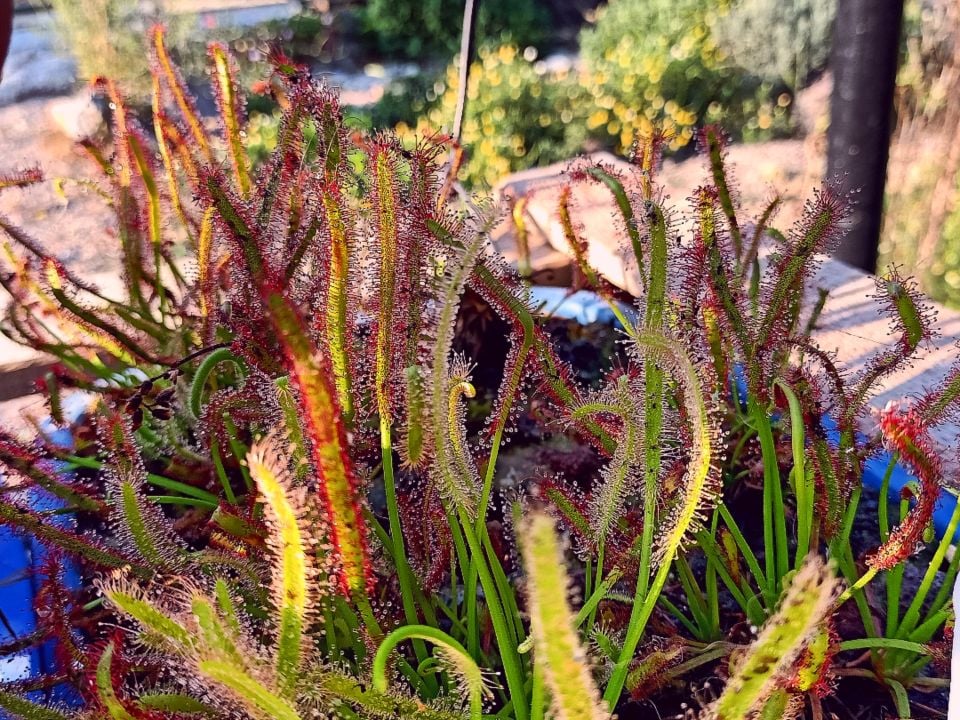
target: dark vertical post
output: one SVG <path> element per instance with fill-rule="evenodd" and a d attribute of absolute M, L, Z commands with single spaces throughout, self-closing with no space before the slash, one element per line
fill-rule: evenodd
<path fill-rule="evenodd" d="M 834 254 L 837 258 L 869 272 L 876 269 L 893 106 L 904 0 L 838 0 L 833 30 L 830 65 L 833 75 L 830 127 L 828 133 L 827 179 L 836 179 L 844 191 L 854 191 L 855 205 L 850 229 Z"/>
<path fill-rule="evenodd" d="M 0 0 L 0 78 L 2 78 L 3 65 L 8 51 L 12 35 L 13 7 L 13 0 Z"/>

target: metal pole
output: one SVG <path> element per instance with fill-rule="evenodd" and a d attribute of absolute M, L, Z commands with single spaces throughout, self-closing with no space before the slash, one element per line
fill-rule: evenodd
<path fill-rule="evenodd" d="M 461 35 L 458 95 L 452 132 L 453 140 L 458 143 L 461 135 L 466 106 L 470 65 L 472 60 L 477 12 L 480 0 L 466 0 L 464 11 L 462 31 Z"/>
<path fill-rule="evenodd" d="M 883 204 L 904 0 L 839 0 L 833 30 L 830 65 L 833 75 L 830 127 L 828 133 L 827 179 L 836 180 L 844 192 L 852 192 L 855 202 L 850 229 L 835 252 L 838 259 L 871 273 L 876 269 Z"/>

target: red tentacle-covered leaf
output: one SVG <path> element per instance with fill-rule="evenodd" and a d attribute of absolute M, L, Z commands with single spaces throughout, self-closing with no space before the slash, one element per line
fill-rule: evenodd
<path fill-rule="evenodd" d="M 181 74 L 171 60 L 165 46 L 165 28 L 159 24 L 152 29 L 153 53 L 152 73 L 166 88 L 187 128 L 187 132 L 192 136 L 193 147 L 199 150 L 202 160 L 210 165 L 215 161 L 206 132 L 198 114 L 192 97 Z"/>
<path fill-rule="evenodd" d="M 310 441 L 310 458 L 318 477 L 318 491 L 326 512 L 330 528 L 330 538 L 338 564 L 336 578 L 341 591 L 347 596 L 372 591 L 373 577 L 369 556 L 366 526 L 362 514 L 362 498 L 350 455 L 347 436 L 329 369 L 308 337 L 302 319 L 282 294 L 265 286 L 264 299 L 270 320 L 277 335 L 302 407 L 301 419 L 305 435 Z"/>
<path fill-rule="evenodd" d="M 557 477 L 541 474 L 529 484 L 530 494 L 557 519 L 575 540 L 578 551 L 584 555 L 592 555 L 595 550 L 594 535 L 589 519 L 589 501 L 584 492 L 578 488 Z"/>
<path fill-rule="evenodd" d="M 919 491 L 915 497 L 916 503 L 903 521 L 890 535 L 887 541 L 866 560 L 870 566 L 879 570 L 887 570 L 897 565 L 918 550 L 922 543 L 923 533 L 932 520 L 942 475 L 941 460 L 935 449 L 924 421 L 914 409 L 903 410 L 895 404 L 889 404 L 881 411 L 880 423 L 884 444 L 892 451 L 896 451 L 918 481 Z"/>
<path fill-rule="evenodd" d="M 236 184 L 244 198 L 249 195 L 251 184 L 249 172 L 249 162 L 243 142 L 242 130 L 246 122 L 245 111 L 245 101 L 237 83 L 238 70 L 234 59 L 226 45 L 215 41 L 208 46 L 208 54 L 211 61 L 214 78 L 213 86 L 228 154 L 232 162 Z"/>
<path fill-rule="evenodd" d="M 753 329 L 743 289 L 729 261 L 730 252 L 726 247 L 728 239 L 721 229 L 719 197 L 715 187 L 701 187 L 696 190 L 690 201 L 697 218 L 697 226 L 693 248 L 688 255 L 686 264 L 679 267 L 685 287 L 681 290 L 681 304 L 692 309 L 697 308 L 702 295 L 704 303 L 716 308 L 715 319 L 717 325 L 730 340 L 726 345 L 731 346 L 730 361 L 736 351 L 742 359 L 749 357 L 754 350 Z M 701 263 L 699 269 L 695 263 Z"/>
<path fill-rule="evenodd" d="M 109 457 L 109 464 L 110 472 L 118 476 L 139 484 L 145 476 L 146 472 L 141 454 L 141 450 L 134 439 L 131 427 L 126 417 L 105 407 L 101 406 L 97 424 L 98 435 L 103 446 Z"/>
<path fill-rule="evenodd" d="M 82 559 L 100 567 L 112 569 L 127 566 L 133 566 L 135 570 L 143 570 L 138 562 L 103 545 L 94 537 L 60 527 L 48 521 L 46 517 L 37 512 L 0 499 L 0 526 L 5 526 L 35 538 L 45 546 L 59 549 L 68 554 Z"/>
<path fill-rule="evenodd" d="M 308 333 L 305 321 L 286 291 L 287 282 L 267 240 L 273 235 L 259 220 L 271 217 L 270 208 L 261 209 L 259 217 L 247 203 L 237 200 L 218 169 L 203 168 L 201 199 L 216 209 L 218 227 L 233 246 L 236 257 L 245 259 L 233 265 L 239 282 L 245 289 L 244 295 L 235 296 L 249 305 L 238 310 L 247 315 L 260 315 L 275 340 L 278 353 L 291 377 L 301 407 L 304 435 L 310 442 L 310 458 L 318 480 L 318 492 L 330 525 L 330 539 L 337 561 L 336 580 L 345 596 L 372 589 L 372 576 L 358 484 L 349 453 L 349 446 L 335 387 L 327 358 L 321 356 Z M 263 347 L 263 328 L 248 327 L 252 345 Z"/>
<path fill-rule="evenodd" d="M 819 256 L 829 251 L 842 236 L 851 211 L 849 202 L 829 185 L 823 185 L 807 203 L 803 215 L 790 232 L 788 246 L 771 257 L 770 267 L 762 291 L 763 305 L 766 309 L 757 332 L 756 341 L 760 349 L 769 350 L 790 336 L 796 319 L 796 310 L 791 306 L 802 296 L 804 284 L 816 268 Z"/>
<path fill-rule="evenodd" d="M 142 673 L 143 667 L 135 667 L 124 651 L 125 632 L 118 628 L 96 646 L 91 652 L 83 692 L 88 705 L 102 713 L 102 717 L 114 717 L 113 712 L 118 710 L 117 704 L 134 720 L 168 720 L 168 714 L 161 711 L 147 710 L 129 699 L 121 691 L 127 685 L 126 678 L 135 669 Z M 105 688 L 97 678 L 97 668 L 102 661 L 109 661 L 107 684 Z M 107 695 L 111 696 L 109 701 L 105 699 Z"/>
<path fill-rule="evenodd" d="M 503 263 L 491 258 L 485 258 L 478 265 L 471 279 L 471 286 L 495 311 L 510 327 L 510 346 L 504 365 L 503 379 L 488 429 L 488 434 L 492 436 L 511 420 L 510 409 L 520 403 L 522 391 L 538 380 L 537 371 L 539 367 L 535 360 L 536 345 L 538 340 L 532 308 L 525 290 L 512 270 Z"/>
<path fill-rule="evenodd" d="M 660 169 L 664 145 L 672 138 L 672 134 L 667 133 L 660 127 L 654 127 L 649 130 L 638 133 L 631 148 L 630 160 L 641 172 L 640 176 L 641 188 L 645 199 L 652 199 L 653 191 L 656 174 Z"/>
<path fill-rule="evenodd" d="M 412 479 L 401 485 L 398 498 L 404 535 L 412 564 L 422 588 L 428 591 L 435 591 L 440 588 L 451 567 L 451 555 L 453 551 L 452 535 L 440 496 L 433 484 Z"/>
<path fill-rule="evenodd" d="M 579 404 L 581 400 L 581 391 L 574 380 L 569 365 L 558 357 L 548 336 L 541 328 L 537 327 L 535 331 L 535 355 L 534 360 L 540 382 L 536 392 L 550 399 L 559 409 L 557 418 L 567 415 L 566 410 Z M 616 449 L 616 438 L 617 431 L 615 423 L 606 419 L 586 418 L 571 422 L 577 432 L 600 452 L 608 456 L 612 455 Z"/>
<path fill-rule="evenodd" d="M 806 341 L 796 341 L 791 344 L 804 354 L 806 367 L 791 368 L 787 374 L 789 384 L 798 395 L 803 412 L 804 434 L 809 440 L 806 451 L 810 467 L 813 471 L 816 490 L 815 499 L 823 534 L 830 539 L 839 528 L 844 510 L 852 492 L 862 474 L 863 455 L 856 446 L 856 428 L 853 417 L 845 411 L 845 380 L 842 371 L 838 369 L 831 354 Z M 828 440 L 823 425 L 823 419 L 828 413 L 836 419 L 839 432 L 844 441 L 840 446 Z M 823 369 L 818 373 L 812 371 L 816 364 Z M 787 407 L 782 402 L 781 406 L 785 412 Z"/>
<path fill-rule="evenodd" d="M 114 141 L 114 161 L 109 165 L 110 175 L 123 186 L 130 186 L 132 179 L 132 161 L 128 136 L 131 126 L 128 117 L 126 105 L 116 85 L 110 78 L 98 77 L 93 80 L 94 88 L 105 95 L 109 101 L 112 114 L 112 133 Z"/>
<path fill-rule="evenodd" d="M 43 174 L 39 167 L 35 167 L 22 170 L 18 170 L 10 172 L 0 172 L 0 192 L 7 189 L 16 187 L 20 188 L 41 182 L 43 179 Z"/>
<path fill-rule="evenodd" d="M 637 652 L 637 658 L 633 663 L 627 679 L 626 687 L 634 701 L 641 701 L 651 697 L 671 681 L 668 671 L 683 660 L 687 649 L 681 638 L 675 636 L 671 638 L 654 638 Z"/>
<path fill-rule="evenodd" d="M 84 612 L 76 603 L 74 594 L 66 587 L 64 580 L 65 567 L 63 554 L 49 551 L 44 558 L 40 571 L 41 582 L 34 598 L 34 608 L 39 626 L 46 633 L 46 638 L 55 640 L 53 648 L 56 671 L 66 676 L 75 677 L 78 671 L 86 671 L 88 658 L 79 635 L 76 631 L 77 615 Z"/>
<path fill-rule="evenodd" d="M 198 425 L 202 441 L 208 449 L 215 443 L 221 448 L 230 448 L 230 430 L 227 426 L 227 419 L 231 421 L 234 427 L 242 428 L 251 426 L 260 421 L 268 420 L 272 411 L 263 403 L 263 397 L 268 397 L 271 389 L 266 387 L 258 388 L 252 379 L 248 379 L 244 387 L 236 390 L 230 389 L 219 390 L 212 394 L 202 407 Z"/>
<path fill-rule="evenodd" d="M 579 488 L 562 478 L 545 473 L 541 473 L 528 483 L 530 497 L 553 516 L 568 531 L 575 542 L 575 548 L 582 557 L 594 557 L 597 550 L 594 531 L 590 523 L 590 498 Z M 633 577 L 639 571 L 639 557 L 634 544 L 641 534 L 641 514 L 635 509 L 621 515 L 619 523 L 610 529 L 605 539 L 604 569 L 608 572 L 618 571 L 625 577 Z"/>
<path fill-rule="evenodd" d="M 22 481 L 20 487 L 34 485 L 67 502 L 78 509 L 90 512 L 99 513 L 104 510 L 104 504 L 90 489 L 75 481 L 58 469 L 55 462 L 42 454 L 37 447 L 27 446 L 17 441 L 5 431 L 0 428 L 0 468 L 20 477 Z"/>
<path fill-rule="evenodd" d="M 407 336 L 408 317 L 406 310 L 409 298 L 409 243 L 402 240 L 406 214 L 406 208 L 397 183 L 399 158 L 396 147 L 391 143 L 383 141 L 373 143 L 367 159 L 371 168 L 372 192 L 378 271 L 375 277 L 374 305 L 376 312 L 371 340 L 373 344 L 370 353 L 374 370 L 374 388 L 376 395 L 378 412 L 382 420 L 389 422 L 396 405 L 397 389 L 394 379 L 404 360 L 405 343 L 398 340 Z"/>
<path fill-rule="evenodd" d="M 25 250 L 36 259 L 40 261 L 36 266 L 30 265 L 30 269 L 36 269 L 43 266 L 49 261 L 55 261 L 58 265 L 58 272 L 73 285 L 82 290 L 99 297 L 101 296 L 97 288 L 77 276 L 50 254 L 43 246 L 41 242 L 14 224 L 5 215 L 0 215 L 0 229 L 13 241 L 15 245 Z"/>
<path fill-rule="evenodd" d="M 960 359 L 952 365 L 952 366 L 940 382 L 925 392 L 915 405 L 916 412 L 922 416 L 929 426 L 933 426 L 949 421 L 960 422 Z M 960 353 L 960 344 L 956 348 Z"/>
<path fill-rule="evenodd" d="M 855 381 L 847 399 L 847 412 L 851 414 L 860 412 L 880 381 L 894 372 L 908 367 L 921 345 L 936 335 L 933 325 L 935 314 L 923 298 L 915 282 L 902 278 L 897 268 L 892 268 L 887 274 L 876 278 L 876 293 L 874 297 L 881 305 L 892 322 L 892 332 L 896 337 L 894 343 L 871 359 Z"/>
<path fill-rule="evenodd" d="M 269 218 L 269 207 L 266 213 L 261 209 L 259 215 L 248 203 L 241 200 L 230 189 L 230 183 L 220 168 L 207 166 L 199 169 L 198 193 L 201 204 L 216 209 L 216 223 L 221 235 L 230 245 L 231 253 L 236 260 L 229 265 L 237 282 L 245 285 L 256 295 L 262 294 L 261 287 L 265 284 L 275 287 L 283 287 L 281 274 L 275 263 L 265 238 L 265 229 L 259 218 Z"/>
<path fill-rule="evenodd" d="M 698 143 L 701 150 L 707 157 L 709 163 L 713 185 L 717 192 L 720 208 L 725 218 L 732 246 L 734 260 L 739 269 L 743 248 L 743 241 L 737 214 L 739 210 L 739 200 L 738 193 L 726 168 L 726 148 L 728 144 L 728 137 L 722 129 L 715 125 L 708 125 L 699 132 Z"/>

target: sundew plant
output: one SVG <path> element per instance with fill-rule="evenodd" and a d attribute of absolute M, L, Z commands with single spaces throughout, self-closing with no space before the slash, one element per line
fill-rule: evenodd
<path fill-rule="evenodd" d="M 407 149 L 388 133 L 361 134 L 346 127 L 336 94 L 281 55 L 264 87 L 284 108 L 276 150 L 255 169 L 244 147 L 243 95 L 227 50 L 210 46 L 211 74 L 219 110 L 216 129 L 200 116 L 156 29 L 153 34 L 153 127 L 139 127 L 113 83 L 98 81 L 113 110 L 112 148 L 84 145 L 104 176 L 91 186 L 115 211 L 126 296 L 112 299 L 85 282 L 3 217 L 3 286 L 12 297 L 3 332 L 61 361 L 42 383 L 52 421 L 71 427 L 75 440 L 67 449 L 43 433 L 30 445 L 0 434 L 0 521 L 44 544 L 36 632 L 1 647 L 5 654 L 55 640 L 55 671 L 0 687 L 0 709 L 25 719 L 319 718 L 608 718 L 638 701 L 680 699 L 689 713 L 719 718 L 820 716 L 848 680 L 874 682 L 887 709 L 910 718 L 912 697 L 947 685 L 941 674 L 954 617 L 948 596 L 960 557 L 945 558 L 960 517 L 955 511 L 943 541 L 930 541 L 928 529 L 946 470 L 929 430 L 957 414 L 960 364 L 911 405 L 891 406 L 871 425 L 866 405 L 880 382 L 915 355 L 934 331 L 912 283 L 893 272 L 877 279 L 878 304 L 890 315 L 895 340 L 856 375 L 845 371 L 810 338 L 819 308 L 803 304 L 803 290 L 821 256 L 841 238 L 849 204 L 828 186 L 815 191 L 801 220 L 786 234 L 771 229 L 778 199 L 753 223 L 742 217 L 724 160 L 724 136 L 711 126 L 700 133 L 708 173 L 679 220 L 655 185 L 662 135 L 639 137 L 630 175 L 584 161 L 573 164 L 567 183 L 598 183 L 613 195 L 619 227 L 638 263 L 643 293 L 626 306 L 586 260 L 587 242 L 567 190 L 556 209 L 583 283 L 608 301 L 618 320 L 622 357 L 596 386 L 586 387 L 560 357 L 526 286 L 489 245 L 497 210 L 452 194 L 451 142 L 436 136 Z M 864 461 L 883 447 L 915 475 L 896 513 L 880 503 L 876 546 L 861 557 L 850 547 Z M 504 484 L 497 467 L 523 419 L 543 437 L 581 448 L 597 472 L 545 465 Z M 467 357 L 457 350 L 467 296 L 490 307 L 508 330 L 506 357 Z M 933 556 L 917 588 L 904 590 L 904 564 L 927 543 Z M 83 697 L 79 709 L 41 702 L 44 689 L 67 682 Z M 484 403 L 472 375 L 496 361 L 500 386 Z M 88 410 L 79 421 L 64 416 L 63 392 L 87 392 Z M 38 171 L 5 174 L 0 187 L 10 193 L 42 180 Z M 69 556 L 81 572 L 80 589 L 65 584 L 63 562 Z M 765 237 L 777 245 L 762 266 L 757 256 Z M 737 499 L 750 492 L 757 502 L 746 513 Z"/>

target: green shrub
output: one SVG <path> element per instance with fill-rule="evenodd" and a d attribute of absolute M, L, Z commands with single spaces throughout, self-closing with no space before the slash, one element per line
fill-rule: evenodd
<path fill-rule="evenodd" d="M 413 76 L 394 79 L 384 88 L 383 96 L 373 105 L 360 108 L 351 108 L 351 114 L 362 118 L 364 126 L 371 128 L 394 127 L 401 123 L 410 126 L 416 126 L 418 119 L 425 115 L 435 107 L 447 88 L 446 71 L 442 69 L 438 71 L 424 71 Z"/>
<path fill-rule="evenodd" d="M 832 21 L 837 0 L 739 0 L 727 13 L 718 15 L 711 27 L 719 45 L 730 53 L 733 60 L 742 67 L 752 69 L 757 75 L 770 82 L 783 82 L 795 89 L 801 88 L 811 72 L 821 69 L 825 66 L 829 55 Z"/>
<path fill-rule="evenodd" d="M 673 134 L 669 147 L 675 150 L 689 144 L 698 125 L 721 122 L 733 136 L 749 140 L 763 139 L 788 132 L 790 95 L 781 87 L 736 66 L 714 37 L 709 20 L 725 7 L 700 0 L 618 0 L 602 9 L 595 26 L 581 33 L 581 49 L 586 75 L 583 85 L 589 87 L 595 107 L 587 118 L 587 126 L 594 134 L 620 148 L 628 147 L 638 131 L 647 133 L 657 123 Z"/>
<path fill-rule="evenodd" d="M 145 97 L 149 92 L 148 50 L 145 40 L 147 27 L 163 18 L 157 13 L 146 13 L 138 0 L 50 0 L 56 17 L 56 24 L 62 40 L 76 60 L 79 78 L 86 80 L 108 75 L 124 86 L 128 92 L 138 97 Z"/>
<path fill-rule="evenodd" d="M 544 64 L 536 62 L 536 53 L 530 48 L 522 52 L 512 44 L 493 49 L 480 48 L 478 59 L 471 69 L 466 110 L 461 139 L 469 154 L 462 177 L 470 185 L 492 185 L 510 172 L 571 157 L 581 148 L 585 137 L 575 119 L 583 101 L 589 101 L 571 71 L 549 72 Z M 433 89 L 440 97 L 418 122 L 417 130 L 422 133 L 441 128 L 449 130 L 452 125 L 457 99 L 457 65 L 454 61 L 447 70 L 445 80 L 438 82 Z M 400 125 L 402 134 L 410 129 Z"/>
<path fill-rule="evenodd" d="M 947 218 L 944 224 L 942 237 L 937 260 L 932 269 L 931 289 L 934 296 L 942 299 L 955 307 L 960 306 L 960 211 L 954 211 Z M 960 195 L 960 190 L 954 192 Z"/>
<path fill-rule="evenodd" d="M 458 50 L 462 25 L 463 3 L 446 0 L 371 0 L 364 11 L 363 22 L 366 31 L 372 35 L 378 49 L 385 54 L 417 58 L 425 54 L 440 54 L 449 56 Z M 544 39 L 549 18 L 543 6 L 536 0 L 486 0 L 480 3 L 477 20 L 476 39 L 480 45 L 502 43 L 510 40 L 520 45 L 537 44 Z"/>
<path fill-rule="evenodd" d="M 123 86 L 133 104 L 145 103 L 150 93 L 149 51 L 144 39 L 148 28 L 157 23 L 164 23 L 176 49 L 175 57 L 182 72 L 189 78 L 202 78 L 207 68 L 207 44 L 212 41 L 222 42 L 237 54 L 241 85 L 246 87 L 259 78 L 263 68 L 261 63 L 273 43 L 281 42 L 288 53 L 295 57 L 321 57 L 330 32 L 318 14 L 304 13 L 288 19 L 270 21 L 251 26 L 224 26 L 198 33 L 198 17 L 192 13 L 169 15 L 155 9 L 155 5 L 134 0 L 51 0 L 61 38 L 77 61 L 79 78 L 86 80 L 107 75 Z"/>

